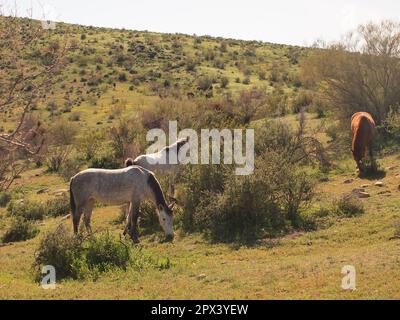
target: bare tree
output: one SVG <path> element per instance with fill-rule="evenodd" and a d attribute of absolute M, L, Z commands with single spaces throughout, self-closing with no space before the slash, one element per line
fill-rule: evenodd
<path fill-rule="evenodd" d="M 12 122 L 12 128 L 5 132 L 0 132 L 0 149 L 1 153 L 0 160 L 0 189 L 7 189 L 22 170 L 23 164 L 27 162 L 40 151 L 44 141 L 43 135 L 44 131 L 40 121 L 33 123 L 27 120 L 35 107 L 48 96 L 50 89 L 56 81 L 65 63 L 64 59 L 67 49 L 67 42 L 58 41 L 51 33 L 53 31 L 43 29 L 40 22 L 30 19 L 22 19 L 15 16 L 6 16 L 0 11 L 0 114 L 1 122 L 5 122 L 7 117 L 8 122 Z M 16 171 L 16 167 L 21 168 Z"/>
<path fill-rule="evenodd" d="M 315 49 L 302 63 L 303 80 L 310 85 L 317 85 L 324 97 L 338 111 L 338 115 L 343 118 L 348 118 L 356 111 L 368 111 L 373 115 L 378 124 L 382 123 L 391 108 L 400 102 L 400 44 L 400 23 L 389 21 L 384 21 L 378 24 L 371 23 L 361 26 L 354 32 L 347 35 L 341 42 L 330 45 L 323 49 Z"/>

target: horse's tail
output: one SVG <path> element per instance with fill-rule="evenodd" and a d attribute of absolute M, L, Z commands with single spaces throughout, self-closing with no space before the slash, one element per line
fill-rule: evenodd
<path fill-rule="evenodd" d="M 72 189 L 72 181 L 71 179 L 70 186 L 70 207 L 72 212 L 72 216 L 74 216 L 76 209 L 76 205 Z"/>
<path fill-rule="evenodd" d="M 365 116 L 360 116 L 354 124 L 354 134 L 352 148 L 354 157 L 356 161 L 362 159 L 365 155 L 365 151 L 366 147 L 371 148 L 372 140 L 373 139 L 375 126 L 373 120 Z"/>

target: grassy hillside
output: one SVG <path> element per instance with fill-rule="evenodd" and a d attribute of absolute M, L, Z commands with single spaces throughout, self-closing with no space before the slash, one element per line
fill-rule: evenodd
<path fill-rule="evenodd" d="M 71 47 L 65 68 L 55 85 L 34 109 L 28 118 L 44 122 L 46 142 L 41 152 L 27 162 L 25 153 L 15 153 L 17 165 L 28 163 L 9 189 L 0 195 L 0 299 L 362 299 L 399 299 L 400 175 L 400 156 L 396 139 L 387 144 L 381 141 L 378 155 L 381 174 L 367 179 L 358 177 L 351 157 L 348 122 L 339 122 L 313 91 L 301 81 L 299 61 L 313 49 L 228 39 L 98 28 L 59 24 L 56 30 L 45 32 L 41 39 L 44 45 L 56 39 L 66 39 Z M 174 214 L 175 239 L 173 243 L 164 243 L 162 232 L 153 207 L 143 206 L 140 230 L 140 246 L 120 239 L 123 226 L 120 207 L 95 206 L 92 221 L 95 237 L 108 231 L 113 235 L 116 254 L 125 246 L 136 253 L 125 270 L 106 264 L 103 270 L 87 268 L 88 256 L 72 261 L 77 275 L 58 280 L 56 290 L 45 290 L 40 287 L 34 265 L 38 250 L 59 225 L 65 225 L 68 235 L 72 229 L 72 222 L 64 217 L 69 211 L 68 186 L 70 177 L 85 167 L 121 167 L 126 156 L 134 156 L 146 149 L 145 132 L 154 127 L 165 128 L 167 121 L 178 119 L 181 128 L 256 128 L 255 174 L 249 177 L 234 177 L 229 166 L 187 166 L 176 186 L 179 203 Z M 356 291 L 348 291 L 341 289 L 341 268 L 352 264 L 356 269 Z M 15 109 L 1 113 L 0 133 L 14 129 L 18 113 Z M 93 238 L 85 235 L 81 249 L 88 253 Z M 358 199 L 360 189 L 370 197 Z M 166 182 L 163 178 L 162 187 L 166 191 Z"/>
<path fill-rule="evenodd" d="M 299 58 L 304 54 L 304 48 L 220 38 L 190 36 L 179 34 L 163 34 L 148 32 L 108 29 L 72 25 L 58 24 L 57 29 L 44 35 L 43 40 L 46 44 L 56 39 L 66 41 L 71 48 L 68 54 L 67 66 L 55 88 L 50 92 L 44 105 L 36 106 L 43 119 L 61 116 L 71 120 L 79 121 L 84 127 L 111 126 L 115 118 L 121 115 L 132 115 L 136 109 L 150 104 L 161 97 L 207 97 L 234 94 L 242 90 L 247 90 L 254 86 L 264 87 L 269 91 L 279 88 L 292 97 L 300 84 L 297 75 Z M 6 130 L 11 128 L 14 119 L 11 115 L 1 126 Z"/>

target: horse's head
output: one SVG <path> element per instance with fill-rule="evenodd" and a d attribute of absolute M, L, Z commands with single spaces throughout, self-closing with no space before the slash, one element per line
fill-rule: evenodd
<path fill-rule="evenodd" d="M 173 222 L 173 208 L 175 204 L 175 201 L 168 206 L 165 206 L 165 207 L 160 204 L 158 207 L 158 211 L 159 221 L 162 228 L 166 236 L 166 240 L 168 241 L 172 241 L 174 237 Z"/>

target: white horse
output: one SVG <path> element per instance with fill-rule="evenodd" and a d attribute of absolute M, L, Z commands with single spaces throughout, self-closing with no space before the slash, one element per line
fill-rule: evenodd
<path fill-rule="evenodd" d="M 173 209 L 174 203 L 168 206 L 159 183 L 154 174 L 146 169 L 136 166 L 116 170 L 94 169 L 88 169 L 81 172 L 71 178 L 70 185 L 70 202 L 73 224 L 75 235 L 78 231 L 79 224 L 82 213 L 84 214 L 84 222 L 88 232 L 91 232 L 90 220 L 95 201 L 110 205 L 117 205 L 130 204 L 129 211 L 127 217 L 124 235 L 128 232 L 134 242 L 139 242 L 138 237 L 137 222 L 139 214 L 139 208 L 141 200 L 148 199 L 154 202 L 156 206 L 160 223 L 166 236 L 167 240 L 172 241 L 174 236 L 173 227 Z"/>
<path fill-rule="evenodd" d="M 135 160 L 128 158 L 125 162 L 125 166 L 128 167 L 134 165 L 140 166 L 153 172 L 157 174 L 157 176 L 170 176 L 169 182 L 168 193 L 169 198 L 173 201 L 177 201 L 174 197 L 174 185 L 175 179 L 178 174 L 180 169 L 179 156 L 179 152 L 181 148 L 189 142 L 189 138 L 185 138 L 179 140 L 173 144 L 164 148 L 158 152 L 150 154 L 142 155 L 138 156 Z M 176 160 L 177 163 L 170 163 L 171 158 Z"/>

